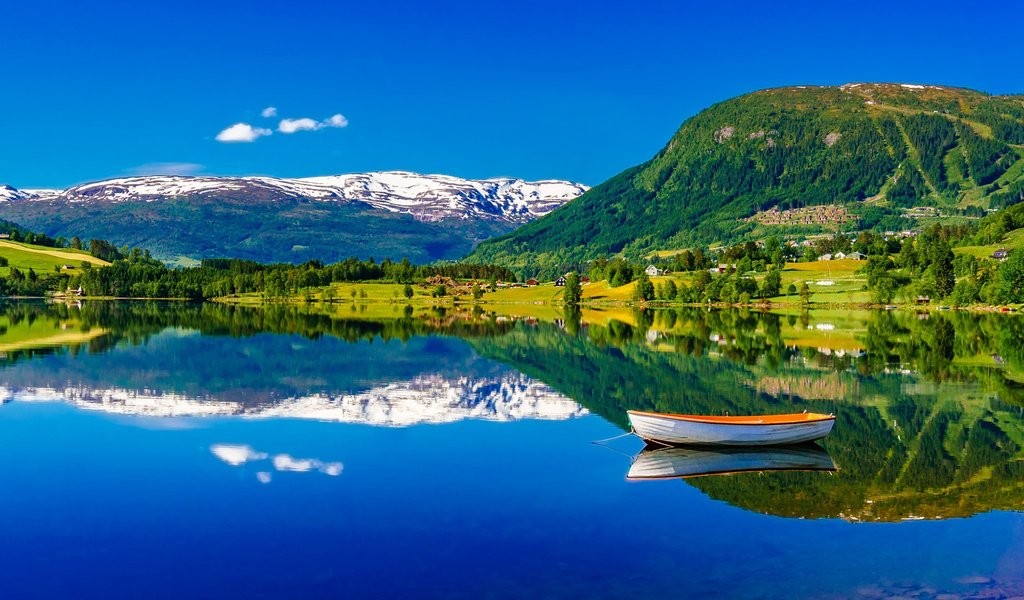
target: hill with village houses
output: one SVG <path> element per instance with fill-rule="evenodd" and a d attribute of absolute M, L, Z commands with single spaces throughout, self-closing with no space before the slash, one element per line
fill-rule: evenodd
<path fill-rule="evenodd" d="M 838 233 L 919 231 L 930 225 L 970 223 L 1024 199 L 1024 96 L 994 96 L 969 89 L 927 85 L 854 83 L 840 86 L 798 86 L 758 91 L 715 104 L 686 121 L 660 152 L 648 161 L 623 172 L 549 214 L 506 235 L 481 243 L 467 260 L 504 265 L 520 273 L 552 277 L 601 257 L 622 256 L 636 260 L 689 248 L 723 247 L 776 236 L 793 241 Z"/>

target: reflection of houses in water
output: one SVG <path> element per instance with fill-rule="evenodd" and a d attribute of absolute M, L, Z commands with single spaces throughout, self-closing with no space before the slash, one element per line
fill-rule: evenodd
<path fill-rule="evenodd" d="M 820 355 L 839 358 L 859 358 L 867 356 L 867 352 L 862 349 L 831 348 L 826 346 L 820 346 L 811 348 Z M 790 344 L 785 347 L 791 352 L 797 354 L 806 349 L 808 346 Z M 794 359 L 799 361 L 799 356 L 795 356 Z"/>
<path fill-rule="evenodd" d="M 757 392 L 776 397 L 797 397 L 807 400 L 818 400 L 841 401 L 860 393 L 859 380 L 848 378 L 834 372 L 821 374 L 769 376 L 759 378 L 755 381 L 748 381 L 747 386 L 754 388 Z"/>
<path fill-rule="evenodd" d="M 916 374 L 916 370 L 909 369 L 901 366 L 887 366 L 883 369 L 883 373 L 889 375 L 894 374 L 907 376 Z"/>
<path fill-rule="evenodd" d="M 821 354 L 827 356 L 835 356 L 841 358 L 847 357 L 858 358 L 866 356 L 868 354 L 863 350 L 857 349 L 851 350 L 839 348 L 840 349 L 836 349 L 825 347 L 819 347 L 815 349 Z"/>

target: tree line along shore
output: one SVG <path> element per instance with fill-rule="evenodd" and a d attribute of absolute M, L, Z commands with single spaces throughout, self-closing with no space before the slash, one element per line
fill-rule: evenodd
<path fill-rule="evenodd" d="M 936 224 L 920 232 L 887 235 L 869 232 L 818 237 L 798 243 L 775 236 L 728 247 L 691 249 L 634 259 L 620 257 L 600 258 L 583 265 L 568 265 L 565 275 L 545 281 L 524 277 L 503 266 L 452 262 L 416 265 L 407 260 L 348 259 L 336 263 L 268 264 L 238 259 L 206 259 L 193 267 L 170 267 L 141 249 L 119 248 L 104 240 L 57 240 L 17 229 L 0 240 L 0 296 L 79 298 L 154 298 L 248 302 L 355 302 L 615 304 L 646 305 L 843 305 L 866 306 L 917 305 L 989 308 L 1024 304 L 1024 247 L 1024 211 L 1014 206 L 981 226 Z"/>

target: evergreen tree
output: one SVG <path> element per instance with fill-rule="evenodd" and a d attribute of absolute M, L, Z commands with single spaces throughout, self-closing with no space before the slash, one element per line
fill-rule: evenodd
<path fill-rule="evenodd" d="M 1009 258 L 1000 266 L 996 283 L 996 297 L 998 302 L 1017 303 L 1024 302 L 1024 250 L 1018 249 L 1010 254 Z"/>
<path fill-rule="evenodd" d="M 670 301 L 676 299 L 678 295 L 678 289 L 675 283 L 672 279 L 669 279 L 665 285 L 665 299 Z"/>
<path fill-rule="evenodd" d="M 572 271 L 566 276 L 566 280 L 564 288 L 564 300 L 567 305 L 574 306 L 578 305 L 582 299 L 582 288 L 579 276 L 576 271 Z"/>
<path fill-rule="evenodd" d="M 636 284 L 633 290 L 632 299 L 637 302 L 647 302 L 655 299 L 655 291 L 654 286 L 645 272 L 641 271 L 639 276 L 636 281 Z"/>
<path fill-rule="evenodd" d="M 935 283 L 936 295 L 941 298 L 945 298 L 951 294 L 955 285 L 955 274 L 953 264 L 954 255 L 946 241 L 940 239 L 936 242 L 934 251 L 933 262 L 935 269 Z"/>
<path fill-rule="evenodd" d="M 777 269 L 772 269 L 764 279 L 761 289 L 761 298 L 771 298 L 779 295 L 781 288 L 781 272 Z"/>
<path fill-rule="evenodd" d="M 800 287 L 799 293 L 802 304 L 806 305 L 810 303 L 810 297 L 811 293 L 809 287 L 806 282 L 803 282 Z"/>

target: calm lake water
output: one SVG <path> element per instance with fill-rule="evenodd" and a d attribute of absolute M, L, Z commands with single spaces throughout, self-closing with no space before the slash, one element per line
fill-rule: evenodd
<path fill-rule="evenodd" d="M 75 307 L 26 303 L 0 304 L 0 598 L 756 598 L 1011 597 L 1024 591 L 1024 320 L 1014 316 L 908 312 L 779 314 L 695 310 L 573 315 L 545 320 L 504 318 L 486 312 L 336 307 L 330 315 L 296 307 L 236 308 L 213 305 L 96 303 Z M 805 449 L 822 471 L 766 471 L 756 465 L 778 456 L 640 454 L 637 461 L 658 459 L 672 472 L 695 473 L 708 463 L 753 473 L 652 480 L 626 479 L 642 445 L 630 437 L 594 445 L 626 431 L 626 409 L 715 414 L 816 411 L 837 414 L 836 430 L 817 448 Z"/>

